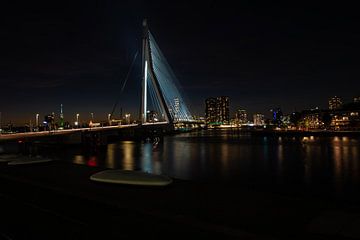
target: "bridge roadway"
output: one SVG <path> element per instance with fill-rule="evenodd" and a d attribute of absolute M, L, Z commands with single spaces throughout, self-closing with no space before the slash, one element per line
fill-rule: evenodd
<path fill-rule="evenodd" d="M 69 135 L 77 133 L 88 132 L 103 132 L 107 131 L 124 129 L 131 128 L 135 128 L 156 126 L 160 127 L 163 125 L 168 125 L 168 123 L 166 122 L 157 122 L 155 123 L 135 124 L 131 124 L 111 126 L 94 127 L 80 128 L 69 129 L 57 130 L 48 131 L 32 132 L 16 133 L 4 134 L 0 134 L 0 142 L 5 141 L 15 141 L 24 139 L 44 137 L 54 136 Z"/>

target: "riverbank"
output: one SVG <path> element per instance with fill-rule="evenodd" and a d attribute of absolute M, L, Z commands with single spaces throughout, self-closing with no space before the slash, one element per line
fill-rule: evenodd
<path fill-rule="evenodd" d="M 268 135 L 273 136 L 303 136 L 307 137 L 316 136 L 332 137 L 339 136 L 344 136 L 359 137 L 360 135 L 360 131 L 323 131 L 319 130 L 307 131 L 285 130 L 251 130 L 250 133 L 254 135 L 264 135 L 264 136 Z"/>
<path fill-rule="evenodd" d="M 360 209 L 358 205 L 338 202 L 332 199 L 323 199 L 315 197 L 303 197 L 256 191 L 249 188 L 242 188 L 236 185 L 210 184 L 178 180 L 168 187 L 152 188 L 102 184 L 90 181 L 89 176 L 103 169 L 61 162 L 54 162 L 40 165 L 8 167 L 3 164 L 0 168 L 0 233 L 13 239 L 94 239 L 133 238 L 182 239 L 190 237 L 203 237 L 251 239 L 350 239 L 360 238 L 358 227 L 360 220 Z"/>
<path fill-rule="evenodd" d="M 207 130 L 214 131 L 218 131 L 225 130 L 230 131 L 234 133 L 248 133 L 257 136 L 257 135 L 272 136 L 308 136 L 306 137 L 313 136 L 331 136 L 329 137 L 338 136 L 353 136 L 355 137 L 360 136 L 360 131 L 341 131 L 319 130 L 285 130 L 265 129 L 261 129 L 241 128 L 212 128 L 214 129 L 209 129 Z"/>

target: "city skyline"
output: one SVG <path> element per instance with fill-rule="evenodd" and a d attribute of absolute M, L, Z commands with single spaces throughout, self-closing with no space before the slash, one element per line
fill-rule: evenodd
<path fill-rule="evenodd" d="M 314 107 L 316 108 L 303 109 L 299 109 L 296 111 L 282 113 L 281 107 L 276 107 L 265 113 L 263 112 L 254 112 L 245 108 L 236 106 L 232 107 L 235 111 L 230 111 L 231 105 L 231 99 L 227 96 L 212 96 L 204 100 L 205 103 L 203 115 L 193 115 L 194 119 L 203 119 L 206 123 L 237 124 L 255 123 L 259 121 L 270 120 L 274 119 L 274 111 L 281 111 L 281 116 L 290 116 L 293 114 L 297 114 L 315 111 L 329 111 L 343 110 L 343 106 L 345 106 L 345 110 L 358 109 L 359 96 L 353 96 L 352 101 L 344 102 L 343 101 L 342 97 L 334 96 L 328 99 L 328 106 L 324 108 Z M 2 115 L 4 114 L 0 111 L 0 126 L 6 127 L 7 124 L 15 124 L 15 126 L 29 125 L 36 126 L 41 126 L 47 117 L 51 116 L 54 120 L 54 122 L 60 126 L 64 126 L 64 123 L 74 126 L 85 124 L 101 122 L 103 123 L 110 122 L 111 119 L 115 121 L 122 120 L 128 124 L 132 122 L 141 122 L 141 120 L 137 114 L 133 115 L 131 113 L 122 111 L 118 114 L 111 117 L 111 113 L 102 113 L 95 115 L 93 111 L 81 115 L 79 112 L 67 114 L 65 118 L 64 115 L 63 104 L 60 104 L 58 111 L 54 111 L 46 113 L 43 112 L 34 114 L 26 121 L 22 121 L 18 122 L 14 121 L 4 121 Z M 159 113 L 150 108 L 148 114 L 158 115 Z M 255 120 L 255 118 L 261 117 L 262 120 Z M 165 121 L 160 119 L 157 121 Z M 336 105 L 334 108 L 334 101 Z M 265 114 L 269 112 L 271 114 Z"/>
<path fill-rule="evenodd" d="M 106 119 L 118 95 L 134 54 L 141 46 L 141 23 L 143 18 L 147 18 L 155 36 L 181 84 L 193 115 L 203 115 L 205 107 L 204 100 L 209 97 L 222 95 L 229 96 L 231 100 L 230 110 L 233 114 L 237 108 L 245 108 L 251 113 L 269 114 L 269 109 L 280 106 L 284 112 L 317 107 L 326 108 L 328 99 L 338 94 L 346 103 L 359 93 L 359 75 L 356 69 L 359 37 L 356 31 L 357 24 L 350 6 L 318 6 L 264 5 L 260 7 L 249 3 L 242 3 L 242 8 L 212 0 L 208 4 L 175 2 L 171 6 L 160 0 L 151 5 L 143 1 L 138 1 L 107 4 L 97 4 L 91 1 L 76 4 L 64 3 L 60 6 L 28 4 L 21 7 L 9 4 L 5 6 L 7 23 L 2 34 L 4 41 L 0 63 L 2 66 L 0 108 L 4 122 L 26 122 L 38 113 L 43 115 L 59 111 L 60 104 L 64 104 L 64 117 L 74 119 L 77 112 L 84 116 L 94 113 L 95 118 L 104 115 L 101 119 Z M 126 89 L 120 100 L 120 107 L 134 116 L 138 114 L 140 99 L 141 66 L 138 60 Z M 187 16 L 181 18 L 185 11 Z"/>

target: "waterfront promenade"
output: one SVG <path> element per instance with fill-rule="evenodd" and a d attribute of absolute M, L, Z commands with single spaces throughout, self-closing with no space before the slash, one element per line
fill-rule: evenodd
<path fill-rule="evenodd" d="M 130 239 L 146 237 L 148 239 L 175 239 L 213 237 L 217 239 L 229 238 L 240 239 L 360 239 L 360 211 L 359 204 L 355 202 L 345 202 L 329 197 L 295 195 L 291 193 L 276 193 L 255 190 L 237 183 L 225 185 L 175 180 L 173 184 L 167 187 L 155 188 L 103 184 L 90 181 L 88 176 L 103 169 L 56 161 L 45 164 L 26 166 L 11 166 L 1 165 L 0 170 L 0 237 L 14 239 Z"/>

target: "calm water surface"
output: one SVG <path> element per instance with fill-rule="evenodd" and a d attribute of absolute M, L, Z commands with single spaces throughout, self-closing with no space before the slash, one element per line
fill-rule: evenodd
<path fill-rule="evenodd" d="M 85 164 L 91 166 L 98 166 L 116 169 L 139 170 L 154 173 L 162 173 L 175 178 L 206 182 L 219 182 L 275 189 L 284 189 L 295 192 L 308 191 L 315 193 L 344 194 L 356 197 L 360 196 L 360 178 L 360 139 L 347 137 L 270 137 L 254 136 L 229 130 L 207 130 L 164 137 L 158 146 L 154 149 L 152 143 L 125 141 L 109 144 L 105 148 L 95 151 L 71 149 L 58 153 L 56 157 L 79 164 Z"/>

